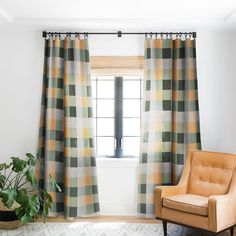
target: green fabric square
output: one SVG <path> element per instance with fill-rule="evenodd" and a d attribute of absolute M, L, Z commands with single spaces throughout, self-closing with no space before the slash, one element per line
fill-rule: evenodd
<path fill-rule="evenodd" d="M 98 189 L 97 185 L 92 185 L 92 192 L 93 194 L 97 194 L 98 193 Z"/>
<path fill-rule="evenodd" d="M 71 96 L 75 96 L 76 95 L 75 90 L 75 85 L 69 85 L 69 95 Z"/>
<path fill-rule="evenodd" d="M 163 80 L 163 90 L 170 90 L 171 89 L 172 81 L 170 80 Z"/>
<path fill-rule="evenodd" d="M 163 132 L 162 135 L 162 141 L 165 142 L 170 142 L 171 140 L 171 132 Z"/>
<path fill-rule="evenodd" d="M 141 184 L 140 187 L 140 193 L 146 193 L 146 184 Z"/>
<path fill-rule="evenodd" d="M 71 148 L 76 147 L 77 147 L 77 138 L 70 138 L 70 147 L 73 147 Z"/>
<path fill-rule="evenodd" d="M 77 167 L 78 165 L 78 158 L 76 157 L 71 157 L 70 162 L 70 167 Z"/>
<path fill-rule="evenodd" d="M 168 152 L 162 152 L 162 162 L 170 162 L 171 160 L 171 153 L 167 151 Z"/>
<path fill-rule="evenodd" d="M 76 107 L 70 107 L 70 117 L 76 117 Z"/>
<path fill-rule="evenodd" d="M 59 109 L 63 109 L 63 99 L 58 99 L 60 98 L 56 99 L 56 108 Z"/>
<path fill-rule="evenodd" d="M 65 134 L 61 131 L 56 130 L 58 131 L 56 131 L 55 139 L 59 141 L 63 141 L 64 135 Z"/>
<path fill-rule="evenodd" d="M 162 51 L 162 58 L 164 59 L 171 58 L 172 54 L 171 56 L 171 50 L 173 49 L 169 48 L 163 48 Z"/>
<path fill-rule="evenodd" d="M 163 100 L 163 110 L 167 111 L 165 110 L 171 110 L 171 100 Z"/>
<path fill-rule="evenodd" d="M 184 143 L 184 134 L 182 133 L 178 133 L 177 136 L 177 143 Z"/>
<path fill-rule="evenodd" d="M 151 81 L 150 80 L 146 80 L 146 91 L 150 91 L 151 89 Z"/>
<path fill-rule="evenodd" d="M 77 197 L 77 192 L 79 190 L 75 187 L 71 187 L 70 190 L 70 196 L 73 197 Z"/>
<path fill-rule="evenodd" d="M 142 153 L 142 160 L 141 158 L 142 162 L 143 163 L 147 163 L 148 154 L 146 153 Z"/>
<path fill-rule="evenodd" d="M 140 206 L 140 210 L 139 208 L 141 214 L 145 214 L 146 212 L 146 204 L 141 203 L 139 206 Z"/>
<path fill-rule="evenodd" d="M 59 88 L 63 89 L 64 85 L 64 82 L 62 78 L 57 78 L 57 88 Z"/>
<path fill-rule="evenodd" d="M 150 101 L 146 101 L 145 104 L 145 112 L 150 111 Z"/>
<path fill-rule="evenodd" d="M 68 216 L 71 217 L 76 217 L 77 215 L 77 207 L 69 207 L 68 212 Z"/>
<path fill-rule="evenodd" d="M 72 48 L 68 48 L 68 52 L 66 60 L 67 59 L 69 61 L 74 61 L 74 49 Z"/>
<path fill-rule="evenodd" d="M 92 107 L 88 107 L 88 118 L 92 118 L 93 116 L 93 111 Z"/>

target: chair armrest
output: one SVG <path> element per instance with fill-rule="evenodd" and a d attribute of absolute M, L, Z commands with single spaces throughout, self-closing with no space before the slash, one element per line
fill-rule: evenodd
<path fill-rule="evenodd" d="M 166 197 L 179 194 L 184 194 L 186 193 L 187 185 L 179 185 L 179 184 L 175 186 L 159 186 L 155 188 L 155 213 L 156 217 L 161 217 L 162 207 L 162 200 L 165 196 Z"/>
<path fill-rule="evenodd" d="M 179 181 L 178 185 L 174 186 L 159 186 L 155 188 L 155 213 L 156 217 L 161 218 L 162 212 L 162 198 L 165 197 L 173 195 L 181 194 L 185 194 L 187 192 L 188 180 L 190 171 L 190 167 L 192 154 L 194 150 L 193 150 L 191 151 L 190 151 L 186 160 L 182 174 L 182 175 Z"/>
<path fill-rule="evenodd" d="M 218 195 L 210 196 L 208 202 L 208 209 L 209 225 L 209 229 L 212 231 L 217 232 L 224 229 L 236 224 L 236 194 L 234 193 L 229 193 L 225 195 Z"/>

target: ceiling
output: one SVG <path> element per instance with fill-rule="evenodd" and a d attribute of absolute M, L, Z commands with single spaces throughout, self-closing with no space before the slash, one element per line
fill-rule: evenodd
<path fill-rule="evenodd" d="M 170 0 L 168 1 L 160 0 L 71 0 L 0 0 L 0 26 L 9 28 L 14 27 L 23 27 L 37 29 L 54 30 L 61 29 L 73 29 L 89 31 L 94 30 L 99 31 L 103 30 L 112 31 L 116 30 L 131 31 L 139 30 L 140 31 L 150 31 L 161 30 L 165 31 L 172 30 L 189 30 L 212 29 L 228 29 L 232 30 L 236 29 L 236 0 L 226 0 L 222 1 L 216 0 Z"/>

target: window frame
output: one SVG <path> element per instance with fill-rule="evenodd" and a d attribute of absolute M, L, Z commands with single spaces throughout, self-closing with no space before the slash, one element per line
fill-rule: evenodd
<path fill-rule="evenodd" d="M 124 138 L 136 137 L 140 138 L 140 135 L 124 135 L 123 131 L 123 127 L 124 118 L 140 118 L 140 128 L 141 126 L 141 118 L 142 96 L 142 82 L 143 72 L 144 60 L 143 56 L 91 56 L 91 75 L 96 77 L 96 131 L 96 154 L 97 152 L 97 138 L 102 137 L 114 137 L 114 142 L 113 147 L 114 151 L 113 155 L 106 155 L 98 156 L 96 157 L 119 158 L 123 158 L 136 157 L 138 156 L 123 155 L 123 150 Z M 97 96 L 98 92 L 97 76 L 114 76 L 114 92 L 120 95 L 123 94 L 123 86 L 118 89 L 118 86 L 120 86 L 119 81 L 117 86 L 115 86 L 117 78 L 122 78 L 122 84 L 123 82 L 123 76 L 139 76 L 140 86 L 140 94 L 139 98 L 122 98 L 122 103 L 119 96 L 118 100 L 120 101 L 116 101 L 116 97 L 114 93 L 114 117 L 101 117 L 104 118 L 114 118 L 114 136 L 105 135 L 100 137 L 97 132 L 98 128 L 98 118 L 97 114 L 98 110 L 98 100 Z M 123 111 L 123 102 L 128 99 L 139 100 L 140 108 L 140 112 L 139 117 L 125 117 L 120 114 L 115 115 L 119 109 Z M 135 79 L 129 79 L 133 81 L 137 79 Z M 120 126 L 122 126 L 122 130 L 121 131 Z M 119 102 L 120 104 L 115 105 Z"/>

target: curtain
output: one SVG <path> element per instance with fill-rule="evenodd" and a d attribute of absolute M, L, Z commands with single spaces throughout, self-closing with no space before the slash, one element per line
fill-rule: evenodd
<path fill-rule="evenodd" d="M 71 39 L 69 36 L 63 39 L 57 38 L 45 39 L 45 46 L 44 71 L 40 127 L 39 135 L 38 152 L 40 158 L 45 167 L 38 170 L 39 186 L 46 190 L 52 195 L 53 202 L 50 215 L 54 216 L 63 214 L 67 217 L 85 216 L 99 211 L 98 194 L 95 157 L 94 148 L 91 84 L 88 43 L 87 39 Z M 52 188 L 48 179 L 49 174 L 54 178 L 62 189 L 62 192 L 57 192 Z"/>
<path fill-rule="evenodd" d="M 196 59 L 196 55 L 195 40 L 189 39 L 184 40 L 178 39 L 151 39 L 149 38 L 145 40 L 145 60 L 144 83 L 144 101 L 141 122 L 141 139 L 138 186 L 138 212 L 143 215 L 149 216 L 153 216 L 154 204 L 154 190 L 157 185 L 171 185 L 177 183 L 181 174 L 187 152 L 191 148 L 201 148 L 200 137 L 199 112 L 197 86 Z"/>

